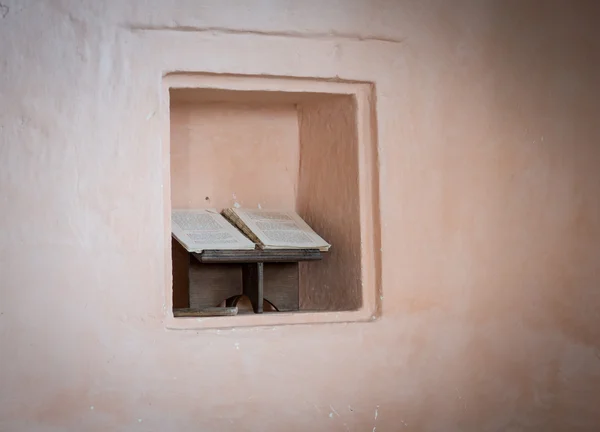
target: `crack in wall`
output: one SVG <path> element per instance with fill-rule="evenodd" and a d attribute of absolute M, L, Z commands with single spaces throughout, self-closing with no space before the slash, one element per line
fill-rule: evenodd
<path fill-rule="evenodd" d="M 353 33 L 333 32 L 307 32 L 285 31 L 267 31 L 247 29 L 235 29 L 223 27 L 203 27 L 195 26 L 175 25 L 171 26 L 167 25 L 148 25 L 131 23 L 127 23 L 122 26 L 131 31 L 137 32 L 160 31 L 221 34 L 232 35 L 252 35 L 276 37 L 283 37 L 304 39 L 327 40 L 345 40 L 362 42 L 367 41 L 401 44 L 406 39 L 402 39 L 376 35 L 362 35 Z"/>

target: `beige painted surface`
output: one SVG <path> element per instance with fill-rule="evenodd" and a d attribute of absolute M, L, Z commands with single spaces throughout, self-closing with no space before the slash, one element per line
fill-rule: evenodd
<path fill-rule="evenodd" d="M 0 431 L 204 430 L 234 431 L 498 431 L 597 430 L 600 426 L 600 133 L 597 120 L 600 109 L 600 34 L 596 1 L 363 1 L 247 2 L 232 7 L 216 1 L 144 2 L 40 1 L 2 0 L 0 8 L 0 299 Z M 164 309 L 163 160 L 159 117 L 162 73 L 177 70 L 331 78 L 375 82 L 382 221 L 382 318 L 376 322 L 198 331 L 166 330 Z"/>

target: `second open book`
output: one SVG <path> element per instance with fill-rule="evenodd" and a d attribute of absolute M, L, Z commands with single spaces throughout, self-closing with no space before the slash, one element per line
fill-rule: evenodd
<path fill-rule="evenodd" d="M 257 246 L 261 249 L 318 249 L 326 252 L 331 246 L 322 238 L 296 213 L 291 211 L 262 210 L 235 208 L 229 208 L 220 213 L 216 209 L 172 210 L 172 234 L 188 251 L 198 253 L 204 250 L 252 250 Z"/>

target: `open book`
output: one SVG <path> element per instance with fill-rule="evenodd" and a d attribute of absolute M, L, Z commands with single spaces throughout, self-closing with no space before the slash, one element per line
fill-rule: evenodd
<path fill-rule="evenodd" d="M 231 208 L 223 210 L 223 215 L 234 224 L 262 249 L 318 249 L 322 251 L 328 251 L 330 246 L 327 242 L 312 230 L 304 220 L 293 211 L 258 210 L 254 209 Z"/>
<path fill-rule="evenodd" d="M 172 234 L 187 251 L 199 253 L 205 250 L 251 250 L 255 249 L 255 244 L 247 238 L 233 226 L 215 209 L 209 209 L 199 210 L 172 210 Z"/>

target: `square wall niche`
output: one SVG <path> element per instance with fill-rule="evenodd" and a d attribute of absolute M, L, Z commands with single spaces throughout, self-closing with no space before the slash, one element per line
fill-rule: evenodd
<path fill-rule="evenodd" d="M 173 328 L 210 328 L 325 322 L 371 321 L 379 315 L 379 218 L 373 87 L 372 83 L 194 73 L 166 74 L 163 81 L 164 163 L 165 196 L 166 286 L 167 326 Z M 177 292 L 174 299 L 172 276 L 177 278 L 171 258 L 170 208 L 223 208 L 238 206 L 249 208 L 293 209 L 320 235 L 333 246 L 321 261 L 300 263 L 298 273 L 299 311 L 202 318 L 173 318 L 172 307 L 177 301 Z M 190 287 L 190 303 L 197 296 Z M 239 283 L 235 274 L 231 283 Z"/>

